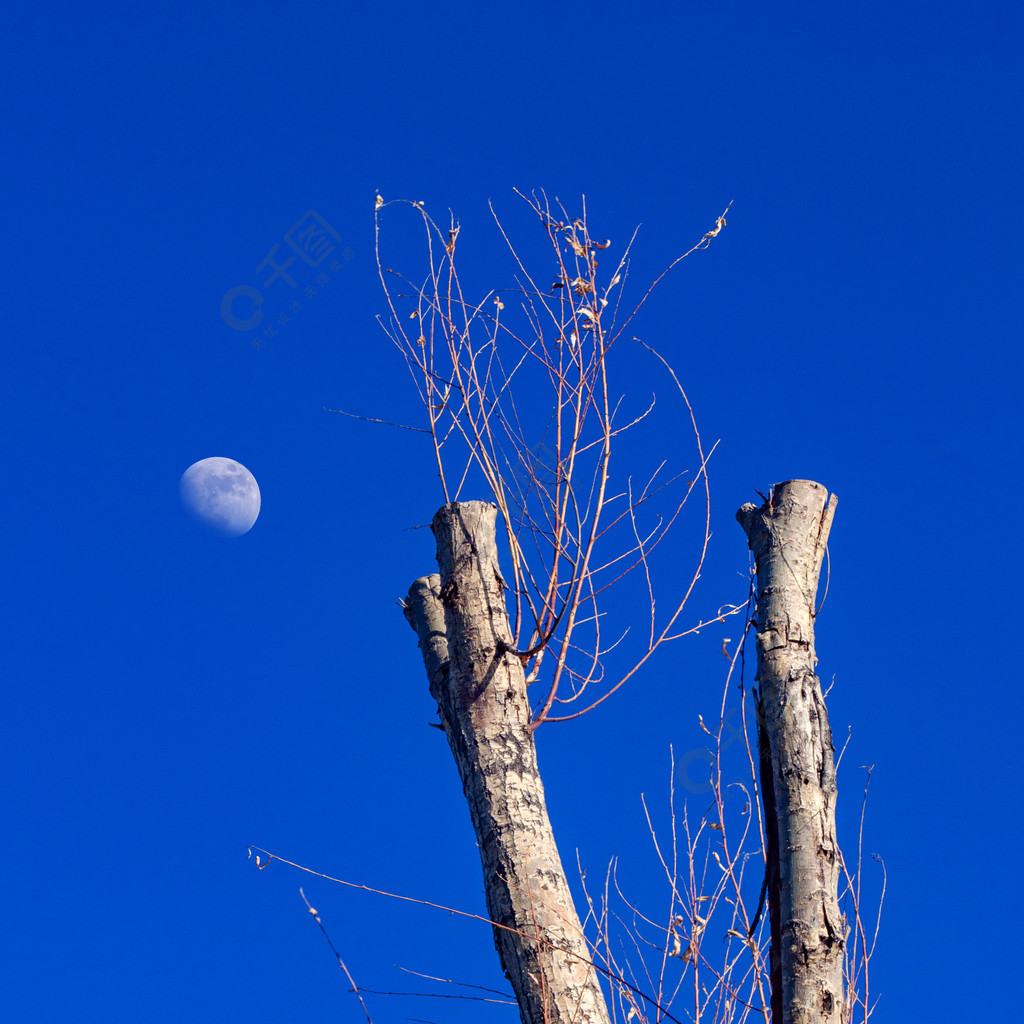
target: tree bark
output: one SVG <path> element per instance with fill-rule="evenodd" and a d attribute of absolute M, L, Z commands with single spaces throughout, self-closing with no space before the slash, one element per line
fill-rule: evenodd
<path fill-rule="evenodd" d="M 755 555 L 757 578 L 757 676 L 765 737 L 770 753 L 770 778 L 762 778 L 762 792 L 773 798 L 774 808 L 765 800 L 766 817 L 773 816 L 778 829 L 767 853 L 773 952 L 773 1024 L 840 1024 L 843 1005 L 843 954 L 848 928 L 838 909 L 837 890 L 840 861 L 835 828 L 836 785 L 833 742 L 819 679 L 815 674 L 814 619 L 820 569 L 837 499 L 814 481 L 794 480 L 776 485 L 764 506 L 745 505 L 736 513 Z M 774 834 L 769 821 L 769 848 Z M 775 989 L 781 989 L 781 1002 L 775 998 Z"/>
<path fill-rule="evenodd" d="M 608 1012 L 559 856 L 548 817 L 530 724 L 531 714 L 522 662 L 508 651 L 511 638 L 494 534 L 496 507 L 486 502 L 463 502 L 440 508 L 433 521 L 440 574 L 418 579 L 410 589 L 405 613 L 418 636 L 428 679 L 462 782 L 480 850 L 488 909 L 501 962 L 516 994 L 523 1024 L 608 1024 Z"/>

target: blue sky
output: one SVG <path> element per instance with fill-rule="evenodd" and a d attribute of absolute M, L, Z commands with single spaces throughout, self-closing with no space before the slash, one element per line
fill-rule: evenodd
<path fill-rule="evenodd" d="M 392 965 L 485 985 L 502 984 L 486 928 L 246 860 L 249 843 L 339 877 L 475 912 L 483 907 L 477 855 L 455 770 L 434 716 L 414 638 L 395 605 L 413 579 L 435 568 L 428 524 L 442 498 L 422 436 L 330 415 L 326 407 L 412 423 L 419 407 L 401 361 L 374 319 L 386 310 L 373 256 L 373 196 L 419 200 L 441 221 L 454 209 L 471 281 L 483 290 L 509 285 L 514 271 L 486 204 L 528 248 L 538 226 L 513 189 L 544 188 L 571 208 L 585 192 L 593 230 L 620 248 L 639 223 L 629 283 L 634 295 L 733 205 L 723 234 L 676 269 L 646 307 L 636 330 L 675 365 L 709 441 L 713 541 L 692 617 L 746 597 L 747 551 L 733 512 L 779 479 L 813 477 L 838 494 L 828 599 L 817 643 L 835 734 L 853 733 L 840 776 L 840 839 L 852 850 L 865 764 L 875 764 L 864 846 L 885 858 L 890 882 L 871 983 L 882 1019 L 962 1020 L 1004 982 L 1022 892 L 1011 852 L 1021 843 L 1017 758 L 1022 699 L 1010 671 L 1016 619 L 1011 511 L 1020 505 L 1020 166 L 1019 11 L 1010 5 L 522 5 L 507 9 L 412 5 L 54 5 L 9 16 L 4 72 L 10 154 L 5 163 L 5 566 L 3 758 L 5 1009 L 10 1021 L 349 1020 L 360 1011 L 297 894 L 303 884 L 360 985 L 380 990 L 424 988 Z M 635 899 L 654 910 L 664 895 L 638 795 L 665 811 L 668 757 L 703 747 L 696 714 L 716 715 L 724 670 L 720 628 L 678 643 L 600 710 L 538 734 L 542 770 L 563 858 L 599 876 L 614 855 Z M 292 316 L 272 337 L 225 324 L 220 303 L 232 287 L 261 287 L 260 263 L 312 209 L 339 237 L 334 269 L 295 264 L 302 308 L 291 312 L 281 281 L 266 286 L 264 311 Z M 230 542 L 200 533 L 177 502 L 180 473 L 209 455 L 236 458 L 260 481 L 263 509 L 251 533 Z M 367 996 L 375 1020 L 516 1020 L 509 1007 Z M 420 260 L 419 237 L 401 212 L 383 224 L 393 263 Z M 658 440 L 681 469 L 693 454 L 667 430 Z M 685 524 L 663 572 L 693 549 Z M 622 369 L 641 388 L 648 364 L 639 359 Z"/>

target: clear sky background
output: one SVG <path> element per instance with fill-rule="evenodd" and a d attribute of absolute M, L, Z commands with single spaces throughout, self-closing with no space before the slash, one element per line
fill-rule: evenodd
<path fill-rule="evenodd" d="M 371 989 L 452 991 L 401 974 L 393 965 L 498 988 L 503 984 L 487 928 L 246 860 L 249 843 L 342 878 L 480 913 L 483 907 L 478 856 L 452 758 L 439 732 L 415 641 L 396 604 L 414 578 L 435 568 L 428 523 L 442 498 L 423 436 L 331 415 L 324 407 L 417 423 L 417 399 L 399 357 L 373 318 L 386 311 L 373 256 L 373 196 L 422 200 L 437 219 L 460 218 L 462 256 L 480 290 L 511 285 L 514 270 L 486 203 L 527 247 L 540 229 L 513 189 L 544 188 L 573 208 L 585 192 L 592 226 L 617 255 L 638 223 L 630 295 L 704 234 L 731 199 L 727 229 L 675 270 L 647 306 L 636 330 L 677 367 L 707 441 L 721 440 L 709 468 L 714 539 L 690 618 L 746 598 L 747 547 L 734 510 L 779 480 L 809 476 L 839 494 L 827 600 L 817 642 L 836 736 L 853 735 L 840 772 L 840 839 L 853 850 L 865 765 L 874 763 L 864 848 L 885 857 L 889 886 L 871 984 L 880 1020 L 963 1021 L 1006 985 L 1021 906 L 1020 688 L 1010 668 L 1017 642 L 1015 510 L 1020 507 L 1020 11 L 1009 4 L 523 4 L 510 7 L 245 3 L 113 5 L 102 2 L 9 12 L 5 29 L 3 445 L 4 452 L 3 835 L 3 1016 L 10 1021 L 354 1021 L 360 1012 L 297 892 L 303 884 L 359 984 Z M 679 643 L 591 716 L 538 733 L 541 765 L 563 857 L 599 878 L 614 855 L 631 898 L 656 915 L 665 895 L 639 799 L 666 814 L 668 757 L 704 747 L 696 716 L 715 717 L 725 670 L 721 626 Z M 224 323 L 220 301 L 233 286 L 263 286 L 259 264 L 310 209 L 338 232 L 338 271 L 295 266 L 318 291 L 264 344 Z M 257 476 L 264 508 L 252 532 L 234 541 L 206 536 L 180 510 L 177 479 L 189 464 L 211 455 L 237 459 Z M 510 1006 L 367 996 L 375 1021 L 516 1021 Z M 392 264 L 421 259 L 406 207 L 383 211 Z M 684 523 L 660 570 L 669 578 L 692 565 L 693 523 Z M 668 429 L 656 440 L 677 469 L 693 468 L 691 441 Z M 640 357 L 623 368 L 637 391 L 663 388 Z M 289 309 L 280 281 L 265 290 L 267 319 Z M 696 815 L 707 798 L 682 786 Z"/>

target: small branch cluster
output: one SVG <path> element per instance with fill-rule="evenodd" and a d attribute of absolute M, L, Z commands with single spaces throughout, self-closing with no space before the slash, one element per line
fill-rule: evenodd
<path fill-rule="evenodd" d="M 717 728 L 711 731 L 699 716 L 700 728 L 711 743 L 708 752 L 710 803 L 695 821 L 686 805 L 679 809 L 676 800 L 676 762 L 673 754 L 669 787 L 669 836 L 660 835 L 645 800 L 643 804 L 646 822 L 668 890 L 668 904 L 658 916 L 643 912 L 620 888 L 614 863 L 610 868 L 599 901 L 587 893 L 589 920 L 598 930 L 597 956 L 604 965 L 650 993 L 658 1010 L 653 1016 L 625 990 L 617 992 L 619 1010 L 626 1022 L 635 1019 L 644 1024 L 669 1018 L 669 1011 L 681 998 L 690 1004 L 685 1016 L 693 1020 L 734 1024 L 750 1018 L 768 1020 L 771 1016 L 767 921 L 763 911 L 764 833 L 745 705 L 740 708 L 747 781 L 726 782 L 723 755 L 734 739 L 735 727 L 727 723 L 726 701 L 737 666 L 742 664 L 743 642 L 731 656 Z M 625 917 L 611 908 L 616 900 L 626 907 Z M 751 602 L 742 607 L 749 628 Z"/>
<path fill-rule="evenodd" d="M 631 309 L 622 299 L 632 239 L 609 274 L 598 268 L 613 243 L 592 237 L 585 212 L 572 218 L 559 203 L 554 211 L 544 194 L 524 198 L 542 225 L 552 256 L 550 277 L 530 271 L 495 215 L 518 271 L 515 290 L 489 293 L 475 303 L 466 296 L 456 259 L 461 228 L 454 218 L 443 231 L 418 202 L 408 203 L 422 220 L 426 235 L 427 274 L 417 283 L 385 266 L 381 252 L 381 215 L 391 205 L 378 196 L 376 214 L 377 264 L 391 315 L 385 328 L 405 360 L 420 394 L 445 503 L 457 502 L 467 486 L 484 486 L 502 514 L 510 555 L 514 604 L 513 653 L 521 657 L 529 682 L 540 681 L 543 695 L 534 701 L 533 726 L 585 714 L 631 677 L 661 643 L 700 629 L 704 621 L 684 630 L 677 623 L 699 575 L 709 541 L 710 505 L 705 452 L 686 393 L 663 357 L 639 342 L 664 367 L 685 407 L 696 445 L 697 463 L 689 479 L 658 464 L 643 483 L 612 486 L 611 462 L 617 441 L 648 418 L 656 401 L 627 414 L 609 384 L 609 355 L 629 338 L 626 332 L 658 281 L 689 253 L 707 247 L 725 224 L 725 217 L 665 270 Z M 704 499 L 703 535 L 692 571 L 685 575 L 679 602 L 666 616 L 657 617 L 650 558 L 696 489 Z M 621 642 L 626 632 L 609 637 L 600 602 L 607 589 L 638 570 L 650 611 L 639 649 L 629 653 L 615 679 L 607 677 L 603 657 Z M 549 414 L 543 440 L 538 443 L 532 425 L 539 412 Z M 646 514 L 654 495 L 669 506 L 663 514 Z M 737 610 L 731 606 L 710 617 L 711 621 Z M 551 404 L 537 403 L 537 394 L 547 395 Z"/>
<path fill-rule="evenodd" d="M 752 584 L 743 638 L 732 655 L 723 688 L 717 726 L 710 729 L 698 715 L 699 726 L 707 740 L 709 802 L 696 821 L 685 804 L 680 811 L 676 797 L 676 761 L 673 754 L 670 778 L 668 836 L 659 831 L 644 800 L 645 819 L 668 890 L 667 904 L 658 915 L 642 911 L 620 886 L 615 861 L 609 867 L 601 893 L 592 893 L 581 868 L 588 909 L 585 925 L 593 935 L 594 958 L 615 995 L 615 1015 L 644 1024 L 683 1018 L 717 1024 L 739 1024 L 750 1019 L 773 1021 L 771 946 L 766 898 L 768 847 L 760 790 L 754 708 L 743 678 L 746 637 L 757 616 Z M 873 923 L 861 916 L 866 899 L 863 881 L 863 840 L 867 790 L 865 785 L 856 860 L 850 867 L 840 853 L 843 887 L 838 897 L 853 936 L 844 949 L 845 1002 L 840 1019 L 867 1024 L 876 1004 L 869 999 L 869 966 L 876 944 L 885 889 L 884 864 L 875 856 L 882 869 L 881 890 Z M 741 695 L 739 728 L 726 708 L 730 692 Z M 688 1003 L 685 1014 L 676 1009 L 681 998 Z M 727 748 L 741 752 L 738 760 L 726 755 Z M 648 993 L 649 1000 L 637 1000 L 636 992 Z M 628 985 L 615 985 L 615 978 L 627 979 Z"/>

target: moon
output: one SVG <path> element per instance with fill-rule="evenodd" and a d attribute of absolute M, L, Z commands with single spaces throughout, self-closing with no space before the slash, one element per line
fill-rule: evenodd
<path fill-rule="evenodd" d="M 196 520 L 221 535 L 229 537 L 241 536 L 250 530 L 259 515 L 261 504 L 260 490 L 254 477 L 246 467 L 231 459 L 222 457 L 209 457 L 194 463 L 182 475 L 179 486 L 181 501 L 187 512 Z"/>

